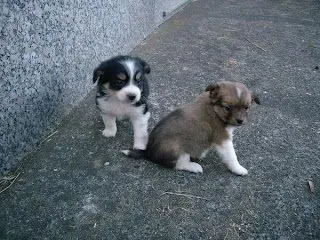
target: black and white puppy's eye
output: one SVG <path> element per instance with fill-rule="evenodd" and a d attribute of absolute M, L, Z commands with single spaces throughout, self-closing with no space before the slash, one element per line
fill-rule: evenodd
<path fill-rule="evenodd" d="M 249 110 L 249 106 L 245 106 L 244 108 L 245 110 Z"/>
<path fill-rule="evenodd" d="M 127 78 L 126 74 L 122 73 L 119 73 L 116 75 L 118 79 L 123 81 L 127 80 Z"/>
<path fill-rule="evenodd" d="M 142 75 L 141 72 L 137 72 L 135 78 L 136 80 L 140 80 Z"/>

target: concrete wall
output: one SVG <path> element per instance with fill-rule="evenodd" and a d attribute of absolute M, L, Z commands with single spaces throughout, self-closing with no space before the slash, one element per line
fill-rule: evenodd
<path fill-rule="evenodd" d="M 92 88 L 91 78 L 94 67 L 101 61 L 118 54 L 126 54 L 158 26 L 163 22 L 163 12 L 167 12 L 167 16 L 188 0 L 77 0 L 71 1 L 55 0 L 2 0 L 0 7 L 0 121 L 0 173 L 4 173 L 18 165 L 24 155 L 31 151 L 42 139 L 52 131 L 66 114 L 85 97 Z"/>

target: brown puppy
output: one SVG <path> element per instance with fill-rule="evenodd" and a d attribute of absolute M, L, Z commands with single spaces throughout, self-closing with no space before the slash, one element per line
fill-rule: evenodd
<path fill-rule="evenodd" d="M 260 103 L 259 99 L 242 83 L 236 82 L 223 81 L 208 86 L 205 92 L 198 97 L 196 101 L 174 111 L 159 122 L 152 131 L 150 135 L 146 150 L 140 150 L 136 149 L 123 151 L 125 155 L 135 158 L 145 158 L 156 163 L 179 170 L 184 170 L 196 173 L 203 173 L 201 165 L 192 161 L 192 159 L 198 159 L 204 157 L 208 150 L 215 148 L 220 155 L 223 161 L 232 172 L 238 175 L 245 175 L 249 172 L 239 164 L 232 142 L 233 131 L 235 127 L 243 125 L 246 121 L 249 109 L 252 102 Z"/>

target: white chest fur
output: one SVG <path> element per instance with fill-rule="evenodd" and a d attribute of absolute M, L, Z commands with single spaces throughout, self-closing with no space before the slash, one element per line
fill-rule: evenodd
<path fill-rule="evenodd" d="M 236 127 L 227 127 L 226 129 L 229 135 L 230 140 L 232 141 L 233 137 L 233 132 L 235 128 Z"/>
<path fill-rule="evenodd" d="M 100 111 L 103 113 L 115 116 L 118 118 L 122 118 L 129 117 L 131 118 L 141 114 L 143 110 L 143 107 L 138 107 L 129 103 L 125 103 L 120 101 L 117 99 L 112 97 L 112 98 L 105 99 L 107 98 L 101 98 L 97 99 L 99 106 Z"/>

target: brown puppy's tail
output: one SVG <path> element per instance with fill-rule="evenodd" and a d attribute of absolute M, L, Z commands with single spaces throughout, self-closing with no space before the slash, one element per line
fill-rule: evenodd
<path fill-rule="evenodd" d="M 147 157 L 147 155 L 146 150 L 136 149 L 130 149 L 128 150 L 122 150 L 121 152 L 127 156 L 131 158 L 138 159 L 146 159 Z"/>

